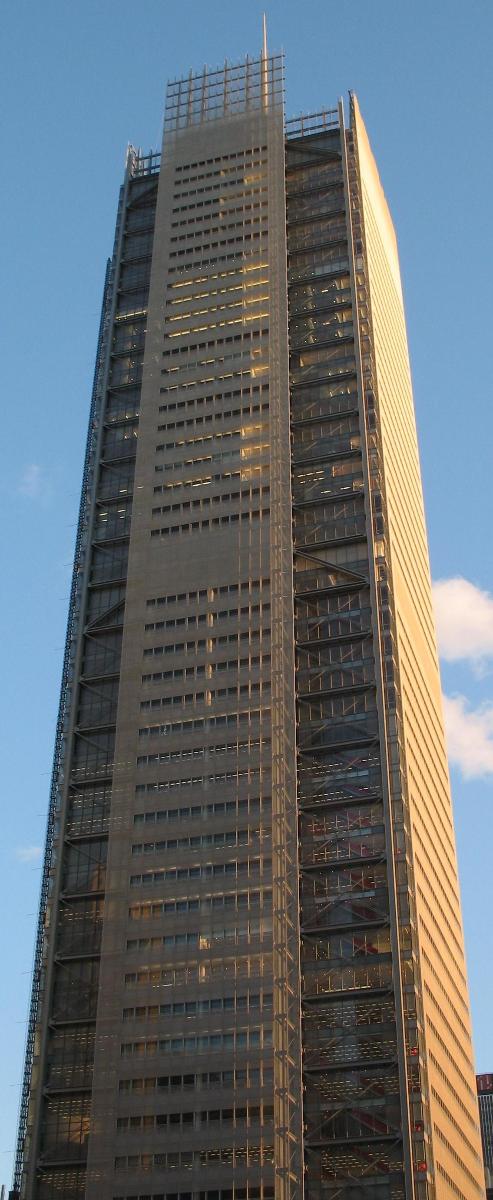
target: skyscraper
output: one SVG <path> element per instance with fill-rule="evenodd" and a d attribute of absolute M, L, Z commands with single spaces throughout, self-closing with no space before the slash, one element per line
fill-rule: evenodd
<path fill-rule="evenodd" d="M 477 1076 L 477 1084 L 480 1120 L 481 1133 L 484 1158 L 487 1200 L 493 1200 L 493 1074 L 483 1074 Z"/>
<path fill-rule="evenodd" d="M 15 1184 L 24 1200 L 300 1200 L 482 1200 L 484 1188 L 454 842 L 415 427 L 398 261 L 393 228 L 355 97 L 346 126 L 343 107 L 284 121 L 282 58 L 262 57 L 188 77 L 168 87 L 162 156 L 129 151 L 105 288 L 87 447 L 55 756 Z"/>

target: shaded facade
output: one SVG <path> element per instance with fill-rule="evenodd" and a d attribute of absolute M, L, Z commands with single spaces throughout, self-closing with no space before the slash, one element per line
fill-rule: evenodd
<path fill-rule="evenodd" d="M 298 1200 L 471 1200 L 484 1192 L 457 875 L 417 446 L 395 235 L 357 104 L 351 96 L 349 127 L 340 108 L 285 123 L 282 58 L 262 58 L 169 85 L 162 156 L 129 152 L 103 305 L 64 668 L 15 1183 L 24 1200 Z"/>

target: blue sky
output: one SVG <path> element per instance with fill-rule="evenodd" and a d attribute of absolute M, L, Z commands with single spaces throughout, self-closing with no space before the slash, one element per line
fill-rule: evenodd
<path fill-rule="evenodd" d="M 4 802 L 0 873 L 2 900 L 0 1023 L 0 1183 L 10 1181 L 40 869 L 81 470 L 105 261 L 111 250 L 117 195 L 128 140 L 147 149 L 159 146 L 165 81 L 194 68 L 237 59 L 260 48 L 262 3 L 185 0 L 43 0 L 3 0 L 2 112 L 8 116 L 3 143 L 3 200 L 4 466 L 1 477 L 3 564 L 2 613 L 4 686 L 1 694 Z M 493 1071 L 492 995 L 493 679 L 493 587 L 491 549 L 491 375 L 488 358 L 492 324 L 491 272 L 493 168 L 490 150 L 493 109 L 491 74 L 493 6 L 489 0 L 412 0 L 304 0 L 273 0 L 267 7 L 270 49 L 287 51 L 287 116 L 330 106 L 351 88 L 358 93 L 399 236 L 414 380 L 433 576 L 446 582 L 459 577 L 471 585 L 447 585 L 439 594 L 444 659 L 443 678 L 453 739 L 453 787 L 478 1071 Z"/>

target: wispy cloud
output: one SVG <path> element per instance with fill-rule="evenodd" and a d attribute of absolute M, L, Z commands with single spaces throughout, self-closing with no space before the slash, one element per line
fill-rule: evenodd
<path fill-rule="evenodd" d="M 39 499 L 44 491 L 44 480 L 42 468 L 39 464 L 32 463 L 27 465 L 24 469 L 19 480 L 17 491 L 21 495 L 31 499 Z"/>
<path fill-rule="evenodd" d="M 42 847 L 35 845 L 25 845 L 27 846 L 18 847 L 15 851 L 15 856 L 20 863 L 32 863 L 40 860 L 42 853 Z"/>
<path fill-rule="evenodd" d="M 433 593 L 440 654 L 447 661 L 469 660 L 476 667 L 484 666 L 486 661 L 493 657 L 493 595 L 477 587 L 465 578 L 457 577 L 436 581 L 433 586 Z"/>
<path fill-rule="evenodd" d="M 493 775 L 493 704 L 485 703 L 476 708 L 471 708 L 466 698 L 459 695 L 454 697 L 444 696 L 443 701 L 449 760 L 451 764 L 458 767 L 466 780 Z"/>

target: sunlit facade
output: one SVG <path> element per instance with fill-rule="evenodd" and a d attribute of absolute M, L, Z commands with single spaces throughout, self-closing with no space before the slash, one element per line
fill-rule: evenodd
<path fill-rule="evenodd" d="M 484 1186 L 454 841 L 413 404 L 395 235 L 355 97 L 346 126 L 343 107 L 285 122 L 282 57 L 261 57 L 169 85 L 162 156 L 129 152 L 106 283 L 91 410 L 55 759 L 15 1185 L 21 1200 L 274 1200 L 466 1200 L 484 1200 Z"/>

